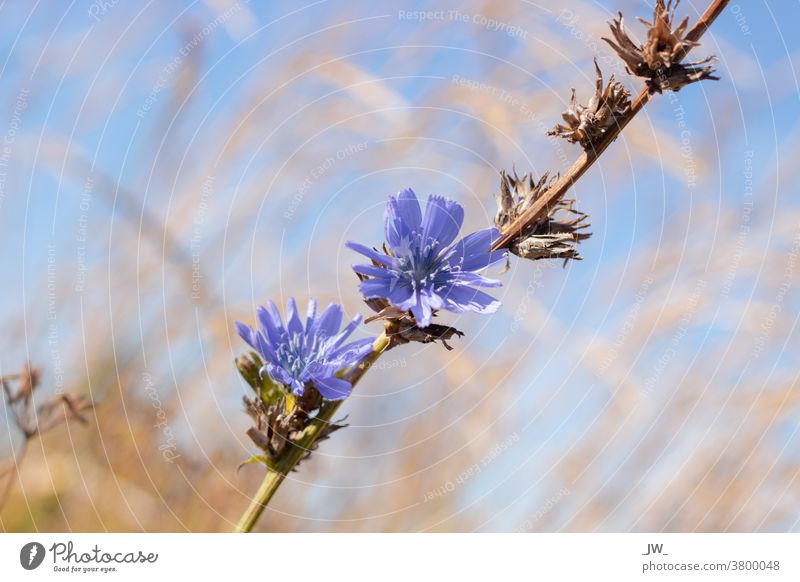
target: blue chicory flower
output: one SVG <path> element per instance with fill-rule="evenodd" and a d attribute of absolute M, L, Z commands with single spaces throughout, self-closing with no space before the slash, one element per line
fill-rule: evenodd
<path fill-rule="evenodd" d="M 291 297 L 287 303 L 285 328 L 277 308 L 272 301 L 268 301 L 266 307 L 260 305 L 256 311 L 260 329 L 254 329 L 240 322 L 235 323 L 238 334 L 261 355 L 265 363 L 260 372 L 261 376 L 265 373 L 275 382 L 283 385 L 295 395 L 302 395 L 307 383 L 312 383 L 324 398 L 331 400 L 339 400 L 349 396 L 353 386 L 348 382 L 335 376 L 338 371 L 357 364 L 370 352 L 374 337 L 363 338 L 349 343 L 344 343 L 361 321 L 361 315 L 357 316 L 340 332 L 343 313 L 342 305 L 331 304 L 316 318 L 316 302 L 312 299 L 309 303 L 305 327 L 298 314 L 295 300 Z"/>
<path fill-rule="evenodd" d="M 384 298 L 392 305 L 404 311 L 411 311 L 419 328 L 430 326 L 433 310 L 444 309 L 457 313 L 472 311 L 480 313 L 494 313 L 501 303 L 489 295 L 472 287 L 499 287 L 501 283 L 477 273 L 505 259 L 506 251 L 490 251 L 491 244 L 499 237 L 499 230 L 493 227 L 477 231 L 452 244 L 458 234 L 464 218 L 463 208 L 456 202 L 440 196 L 429 195 L 424 217 L 415 193 L 410 189 L 406 189 L 390 197 L 385 210 L 385 233 L 388 246 L 387 253 L 378 252 L 364 245 L 349 241 L 345 245 L 372 260 L 375 264 L 352 266 L 356 272 L 369 277 L 360 283 L 360 291 L 365 299 Z"/>

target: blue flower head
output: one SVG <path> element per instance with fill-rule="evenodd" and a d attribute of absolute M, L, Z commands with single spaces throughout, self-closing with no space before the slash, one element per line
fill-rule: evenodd
<path fill-rule="evenodd" d="M 344 343 L 361 321 L 360 315 L 353 319 L 344 329 L 340 331 L 343 314 L 342 305 L 331 304 L 316 318 L 316 302 L 312 299 L 309 303 L 305 326 L 299 317 L 295 300 L 291 297 L 287 303 L 285 328 L 275 303 L 268 301 L 266 307 L 260 305 L 257 310 L 259 329 L 254 329 L 240 322 L 235 323 L 238 334 L 261 355 L 265 363 L 260 372 L 262 378 L 265 373 L 275 382 L 281 384 L 297 396 L 302 395 L 309 382 L 328 400 L 339 400 L 349 396 L 353 386 L 345 380 L 336 377 L 336 373 L 344 368 L 356 365 L 370 352 L 374 337 L 369 337 L 348 343 Z"/>
<path fill-rule="evenodd" d="M 406 189 L 390 197 L 385 210 L 385 234 L 388 245 L 382 253 L 352 241 L 345 243 L 348 247 L 372 260 L 374 264 L 353 266 L 355 272 L 368 277 L 359 286 L 364 299 L 383 298 L 400 310 L 411 312 L 420 328 L 430 326 L 433 311 L 443 309 L 458 313 L 473 311 L 481 313 L 494 313 L 500 305 L 500 301 L 473 287 L 499 287 L 501 282 L 481 276 L 478 272 L 505 259 L 506 251 L 490 251 L 491 244 L 500 236 L 497 228 L 487 228 L 468 235 L 453 244 L 463 222 L 464 210 L 458 203 L 440 196 L 429 195 L 424 216 L 414 191 Z"/>

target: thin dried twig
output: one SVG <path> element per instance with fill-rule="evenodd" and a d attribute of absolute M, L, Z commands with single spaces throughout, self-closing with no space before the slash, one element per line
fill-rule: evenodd
<path fill-rule="evenodd" d="M 34 395 L 40 380 L 40 371 L 26 364 L 20 373 L 0 377 L 6 406 L 13 421 L 21 433 L 23 438 L 20 450 L 14 457 L 8 468 L 3 471 L 2 475 L 10 474 L 0 497 L 0 510 L 6 502 L 30 441 L 61 424 L 73 419 L 83 424 L 88 422 L 84 413 L 93 408 L 93 404 L 85 397 L 62 393 L 46 397 L 37 405 L 34 401 Z M 10 385 L 11 381 L 16 381 L 16 389 L 12 390 Z"/>
<path fill-rule="evenodd" d="M 634 99 L 628 114 L 618 119 L 618 123 L 614 125 L 589 149 L 583 152 L 564 175 L 543 195 L 511 224 L 503 230 L 501 237 L 493 244 L 492 250 L 508 247 L 511 242 L 530 227 L 562 198 L 567 191 L 593 164 L 650 99 L 651 91 L 647 86 Z M 674 63 L 681 61 L 727 5 L 730 0 L 713 0 L 705 12 L 686 35 L 684 46 L 674 57 Z"/>

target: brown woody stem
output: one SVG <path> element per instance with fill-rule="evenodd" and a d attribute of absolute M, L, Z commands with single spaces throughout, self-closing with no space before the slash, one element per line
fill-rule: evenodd
<path fill-rule="evenodd" d="M 501 237 L 491 246 L 493 250 L 507 247 L 513 239 L 526 230 L 541 217 L 545 215 L 565 194 L 568 190 L 592 165 L 650 99 L 651 93 L 646 87 L 633 100 L 629 113 L 620 119 L 617 125 L 609 129 L 599 142 L 590 151 L 584 151 L 568 170 L 532 205 L 503 230 Z M 687 40 L 696 41 L 702 36 L 731 0 L 714 0 L 686 35 Z M 687 47 L 676 62 L 682 60 L 691 48 Z"/>

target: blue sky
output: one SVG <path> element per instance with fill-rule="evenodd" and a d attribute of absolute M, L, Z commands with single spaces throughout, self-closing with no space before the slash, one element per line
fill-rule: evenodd
<path fill-rule="evenodd" d="M 204 334 L 203 322 L 220 314 L 241 316 L 266 295 L 327 293 L 357 308 L 341 243 L 344 236 L 379 241 L 384 195 L 409 185 L 422 192 L 444 192 L 469 205 L 468 228 L 480 228 L 494 212 L 492 190 L 497 168 L 565 170 L 560 151 L 571 161 L 580 152 L 573 146 L 556 147 L 532 120 L 519 122 L 519 139 L 495 132 L 496 141 L 487 139 L 473 102 L 446 101 L 454 75 L 533 95 L 530 105 L 550 126 L 573 85 L 585 96 L 591 87 L 591 47 L 580 40 L 599 33 L 618 7 L 630 15 L 647 13 L 645 2 L 570 2 L 563 7 L 580 17 L 571 30 L 558 23 L 567 17 L 550 3 L 513 2 L 499 11 L 498 24 L 520 27 L 519 35 L 493 30 L 479 17 L 487 11 L 483 3 L 412 3 L 278 2 L 237 4 L 211 1 L 162 3 L 37 3 L 5 2 L 0 9 L 0 51 L 3 109 L 0 134 L 13 135 L 0 209 L 5 244 L 0 271 L 6 282 L 0 314 L 13 332 L 6 337 L 0 367 L 5 373 L 27 357 L 52 370 L 61 358 L 70 378 L 89 376 L 82 359 L 88 329 L 108 342 L 123 360 L 149 359 L 163 378 L 162 390 L 182 389 L 203 359 L 214 360 L 212 377 L 233 381 L 233 371 L 219 372 L 236 347 Z M 511 499 L 530 486 L 511 469 L 529 461 L 535 470 L 551 463 L 603 406 L 604 392 L 583 392 L 597 380 L 555 349 L 566 338 L 614 333 L 629 311 L 645 272 L 639 247 L 654 246 L 653 264 L 676 243 L 686 251 L 675 265 L 675 279 L 697 277 L 685 254 L 714 258 L 716 237 L 726 241 L 737 224 L 725 223 L 724 216 L 741 216 L 748 197 L 744 172 L 752 172 L 755 228 L 747 243 L 768 256 L 787 252 L 785 241 L 771 234 L 770 224 L 797 209 L 798 81 L 795 67 L 800 47 L 792 27 L 800 14 L 797 1 L 736 3 L 718 19 L 696 54 L 717 54 L 720 80 L 687 87 L 672 100 L 662 95 L 648 105 L 636 132 L 664 137 L 654 153 L 627 133 L 573 191 L 583 209 L 591 214 L 594 236 L 581 247 L 585 261 L 546 271 L 547 283 L 535 292 L 565 333 L 553 346 L 537 344 L 530 330 L 508 337 L 508 325 L 532 275 L 529 264 L 517 262 L 507 276 L 508 309 L 489 324 L 464 317 L 463 325 L 478 335 L 469 349 L 482 351 L 508 338 L 539 355 L 511 373 L 508 386 L 520 392 L 520 406 L 542 405 L 546 386 L 570 386 L 535 425 L 512 424 L 522 437 L 501 460 L 504 470 L 483 474 L 464 489 L 464 504 L 481 503 L 496 485 Z M 177 237 L 178 255 L 190 256 L 203 178 L 215 176 L 199 247 L 207 302 L 180 312 L 186 282 L 169 257 L 170 237 Z M 678 359 L 688 366 L 708 341 L 725 341 L 728 330 L 714 321 L 692 329 Z M 283 216 L 300 184 L 337 150 L 363 142 L 365 154 L 346 155 L 316 178 L 292 218 Z M 58 351 L 47 340 L 48 256 L 56 268 Z M 336 85 L 342 74 L 385 86 L 386 91 L 362 94 Z M 488 529 L 515 528 L 514 514 L 491 505 Z M 762 280 L 737 278 L 731 296 L 747 299 Z M 220 396 L 222 412 L 237 415 L 238 392 Z M 413 121 L 436 107 L 441 111 L 427 127 L 415 128 Z M 86 289 L 78 292 L 74 285 L 84 262 L 91 271 Z M 703 168 L 692 186 L 682 174 L 692 161 Z M 792 367 L 790 354 L 772 354 L 774 368 Z M 641 347 L 645 358 L 658 358 L 662 343 Z M 691 156 L 679 157 L 683 131 L 688 131 Z M 697 14 L 704 2 L 682 2 L 685 14 Z M 331 59 L 339 59 L 351 68 L 324 72 Z M 400 16 L 401 12 L 442 11 L 442 16 Z M 519 115 L 516 107 L 499 105 L 500 114 Z M 697 228 L 713 233 L 697 246 Z M 88 225 L 86 245 L 77 240 L 83 224 Z M 533 506 L 548 493 L 521 498 Z M 152 274 L 144 264 L 147 256 L 157 258 Z M 173 339 L 170 328 L 191 330 Z M 629 88 L 638 82 L 622 75 Z"/>

